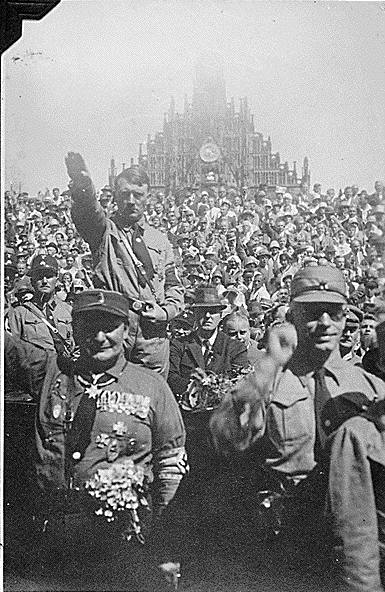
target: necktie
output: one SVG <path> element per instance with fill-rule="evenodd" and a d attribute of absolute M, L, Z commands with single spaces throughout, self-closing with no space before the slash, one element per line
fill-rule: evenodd
<path fill-rule="evenodd" d="M 49 304 L 50 303 L 46 303 L 43 308 L 43 311 L 47 319 L 51 324 L 51 325 L 55 326 L 55 321 L 53 315 L 52 310 Z"/>
<path fill-rule="evenodd" d="M 205 366 L 206 366 L 209 360 L 211 353 L 211 345 L 209 341 L 210 340 L 204 340 L 203 343 L 204 348 L 205 348 L 204 354 L 203 358 L 204 357 Z"/>
<path fill-rule="evenodd" d="M 133 229 L 132 240 L 132 249 L 134 253 L 138 259 L 143 265 L 147 278 L 151 281 L 154 277 L 154 268 L 147 248 L 143 240 L 143 232 L 136 223 Z M 140 280 L 140 274 L 139 276 L 139 282 Z"/>
<path fill-rule="evenodd" d="M 316 432 L 315 449 L 315 456 L 316 460 L 320 460 L 322 457 L 322 453 L 326 439 L 326 435 L 322 427 L 321 416 L 322 410 L 325 404 L 331 397 L 330 391 L 328 390 L 325 379 L 325 368 L 323 367 L 314 373 L 315 387 L 314 407 L 315 407 Z"/>

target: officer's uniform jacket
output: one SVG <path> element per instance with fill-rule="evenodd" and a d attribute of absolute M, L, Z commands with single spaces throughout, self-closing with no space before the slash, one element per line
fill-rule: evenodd
<path fill-rule="evenodd" d="M 28 304 L 32 310 L 30 310 L 22 304 L 8 310 L 8 326 L 12 335 L 40 348 L 51 351 L 55 351 L 54 342 L 50 330 L 41 318 L 44 314 L 32 300 Z M 62 301 L 55 295 L 52 301 L 49 305 L 54 319 L 54 324 L 60 335 L 70 346 L 72 342 L 72 323 L 71 308 L 69 304 Z"/>
<path fill-rule="evenodd" d="M 70 371 L 60 372 L 53 359 L 48 362 L 46 375 L 38 402 L 38 411 L 36 424 L 37 468 L 38 483 L 43 492 L 70 487 L 80 488 L 99 469 L 106 469 L 116 462 L 121 462 L 128 458 L 143 466 L 149 482 L 156 480 L 155 498 L 160 505 L 166 505 L 173 496 L 186 469 L 185 442 L 185 432 L 179 408 L 164 379 L 157 374 L 126 361 L 122 354 L 114 366 L 101 376 L 96 384 L 96 379 L 82 368 L 80 361 L 72 365 Z M 77 414 L 82 414 L 90 402 L 95 405 L 94 414 L 81 416 L 81 439 L 72 443 L 75 450 L 68 449 L 73 427 L 78 421 Z"/>
<path fill-rule="evenodd" d="M 83 490 L 83 485 L 99 469 L 105 469 L 128 458 L 143 466 L 148 483 L 154 482 L 151 491 L 157 512 L 167 505 L 174 495 L 181 479 L 188 469 L 185 451 L 185 431 L 179 408 L 164 379 L 157 374 L 126 361 L 122 354 L 113 368 L 98 377 L 98 385 L 95 376 L 89 375 L 81 366 L 81 362 L 71 364 L 65 372 L 58 370 L 55 356 L 46 351 L 44 357 L 36 358 L 34 353 L 42 350 L 7 335 L 6 351 L 11 379 L 21 373 L 31 375 L 31 392 L 37 401 L 36 428 L 36 466 L 39 489 L 46 494 L 53 493 L 57 494 L 70 488 Z M 72 438 L 76 424 L 80 430 L 80 438 Z M 92 412 L 88 413 L 83 410 L 91 408 Z M 36 362 L 30 367 L 32 359 Z"/>
<path fill-rule="evenodd" d="M 146 246 L 154 268 L 153 291 L 147 284 L 144 288 L 139 285 L 136 269 L 125 245 L 125 240 L 131 241 L 131 235 L 119 226 L 118 221 L 107 218 L 97 199 L 93 185 L 90 181 L 83 189 L 73 186 L 72 191 L 73 202 L 72 217 L 79 233 L 89 244 L 93 254 L 95 267 L 94 285 L 125 294 L 134 299 L 145 301 L 155 301 L 166 311 L 169 321 L 182 311 L 184 290 L 175 272 L 174 257 L 172 247 L 166 235 L 158 230 L 148 225 L 143 218 L 139 223 L 143 231 L 143 241 Z"/>
<path fill-rule="evenodd" d="M 325 450 L 329 465 L 328 482 L 328 509 L 331 515 L 334 533 L 340 544 L 339 564 L 344 585 L 342 589 L 351 592 L 380 592 L 382 588 L 380 578 L 380 562 L 378 533 L 384 511 L 383 488 L 383 476 L 385 472 L 385 430 L 380 428 L 381 407 L 377 407 L 377 422 L 357 415 L 342 422 L 331 432 L 326 441 Z M 255 373 L 245 378 L 239 390 L 249 395 L 246 399 L 251 401 L 254 394 L 253 415 L 244 426 L 233 403 L 235 392 L 228 393 L 219 409 L 214 412 L 210 426 L 217 447 L 224 451 L 251 450 L 256 454 L 256 460 L 280 475 L 284 482 L 286 476 L 295 483 L 309 475 L 316 466 L 315 453 L 316 426 L 314 405 L 315 383 L 313 373 L 302 377 L 297 366 L 291 364 L 279 374 L 271 388 L 262 361 Z M 370 400 L 379 399 L 381 405 L 385 397 L 385 385 L 383 381 L 336 355 L 325 364 L 325 380 L 332 399 L 346 393 L 362 393 Z M 374 467 L 381 471 L 378 484 L 380 494 L 377 501 L 372 471 Z M 334 417 L 327 414 L 321 416 L 325 428 L 333 423 Z"/>
<path fill-rule="evenodd" d="M 315 383 L 313 375 L 299 376 L 296 368 L 289 363 L 288 367 L 277 377 L 276 382 L 269 397 L 270 401 L 266 409 L 266 436 L 269 441 L 270 447 L 268 456 L 265 461 L 267 465 L 289 476 L 306 476 L 315 466 L 316 462 L 314 456 L 315 436 L 316 432 L 314 406 Z M 347 392 L 360 392 L 367 396 L 369 400 L 385 398 L 385 385 L 381 380 L 349 362 L 345 361 L 338 355 L 327 361 L 324 366 L 326 370 L 325 381 L 332 398 Z"/>
<path fill-rule="evenodd" d="M 305 477 L 313 470 L 316 464 L 314 453 L 316 430 L 314 403 L 315 387 L 314 373 L 302 375 L 292 358 L 286 368 L 279 371 L 272 386 L 265 386 L 263 360 L 256 363 L 255 377 L 246 377 L 239 387 L 239 391 L 251 385 L 257 401 L 260 396 L 260 412 L 257 426 L 245 428 L 243 435 L 239 432 L 238 436 L 246 441 L 248 449 L 262 439 L 266 446 L 263 447 L 264 461 L 266 465 L 288 477 L 298 478 Z M 325 381 L 332 398 L 348 392 L 361 392 L 370 400 L 385 398 L 385 385 L 380 379 L 342 359 L 339 352 L 329 358 L 325 364 Z M 230 431 L 226 433 L 237 413 L 231 402 L 232 393 L 214 415 L 213 433 L 230 441 L 236 434 Z M 385 467 L 385 448 L 383 462 Z M 262 391 L 257 393 L 261 384 Z"/>

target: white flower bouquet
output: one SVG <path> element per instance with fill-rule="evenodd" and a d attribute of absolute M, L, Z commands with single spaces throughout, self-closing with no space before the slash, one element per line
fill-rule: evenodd
<path fill-rule="evenodd" d="M 128 526 L 122 534 L 125 539 L 130 540 L 134 535 L 142 545 L 144 541 L 139 513 L 140 508 L 144 508 L 148 509 L 148 502 L 146 496 L 145 479 L 144 468 L 140 465 L 136 465 L 130 458 L 123 462 L 114 464 L 110 467 L 106 469 L 100 469 L 85 483 L 85 488 L 89 495 L 92 496 L 99 507 L 95 510 L 95 514 L 99 516 L 104 516 L 108 522 L 112 522 L 118 517 L 119 513 L 124 512 L 124 518 L 126 522 L 128 517 Z"/>
<path fill-rule="evenodd" d="M 231 388 L 235 386 L 238 381 L 254 370 L 250 365 L 248 368 L 240 368 L 234 371 L 224 374 L 218 374 L 208 371 L 204 378 L 197 380 L 192 378 L 184 394 L 178 400 L 179 404 L 184 411 L 210 411 L 218 407 L 227 391 Z"/>

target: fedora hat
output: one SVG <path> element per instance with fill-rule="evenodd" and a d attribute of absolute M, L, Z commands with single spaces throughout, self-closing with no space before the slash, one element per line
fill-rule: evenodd
<path fill-rule="evenodd" d="M 226 308 L 226 304 L 220 299 L 216 287 L 201 287 L 196 289 L 195 294 L 195 299 L 192 308 L 218 308 L 222 310 Z"/>

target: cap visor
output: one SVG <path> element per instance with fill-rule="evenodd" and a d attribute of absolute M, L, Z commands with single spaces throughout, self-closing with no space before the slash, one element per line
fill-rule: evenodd
<path fill-rule="evenodd" d="M 319 302 L 342 303 L 346 303 L 347 299 L 341 294 L 334 292 L 330 292 L 318 290 L 309 291 L 296 297 L 292 298 L 292 302 Z"/>
<path fill-rule="evenodd" d="M 58 269 L 50 266 L 45 266 L 43 267 L 38 267 L 34 269 L 33 268 L 29 271 L 28 275 L 31 277 L 33 277 L 43 271 L 49 271 L 55 273 L 56 276 L 58 273 Z"/>

